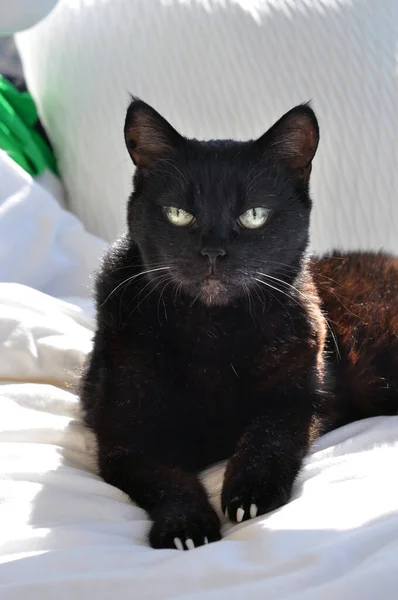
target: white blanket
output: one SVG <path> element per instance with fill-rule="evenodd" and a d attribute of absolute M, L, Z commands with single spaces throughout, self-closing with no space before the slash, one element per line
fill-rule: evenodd
<path fill-rule="evenodd" d="M 184 553 L 176 550 L 153 551 L 146 543 L 149 522 L 144 512 L 132 504 L 120 491 L 106 484 L 94 473 L 95 443 L 80 423 L 78 399 L 70 388 L 91 344 L 94 321 L 87 288 L 88 273 L 95 265 L 104 244 L 85 233 L 75 218 L 61 210 L 51 198 L 0 155 L 0 281 L 0 334 L 0 552 L 0 598 L 24 600 L 128 600 L 204 599 L 299 600 L 346 600 L 396 599 L 398 579 L 398 417 L 372 419 L 341 428 L 318 441 L 306 463 L 290 503 L 274 513 L 237 526 L 226 526 L 223 541 Z M 215 467 L 206 477 L 214 501 L 218 500 L 222 467 Z"/>

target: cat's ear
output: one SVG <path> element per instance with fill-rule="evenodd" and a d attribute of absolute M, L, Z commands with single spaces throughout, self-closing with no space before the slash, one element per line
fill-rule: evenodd
<path fill-rule="evenodd" d="M 319 141 L 319 131 L 318 122 L 314 112 L 308 104 L 302 104 L 292 109 L 284 115 L 260 138 L 255 143 L 259 145 L 262 149 L 284 163 L 301 179 L 308 180 L 311 172 L 311 166 Z"/>
<path fill-rule="evenodd" d="M 154 163 L 160 159 L 172 156 L 183 140 L 182 136 L 156 111 L 146 103 L 136 98 L 133 98 L 126 115 L 124 130 L 125 141 L 127 148 L 134 163 L 137 167 L 146 170 L 150 169 Z"/>

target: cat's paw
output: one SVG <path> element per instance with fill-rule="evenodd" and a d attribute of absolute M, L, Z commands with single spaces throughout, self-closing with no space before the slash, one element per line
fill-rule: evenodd
<path fill-rule="evenodd" d="M 220 530 L 220 521 L 214 510 L 209 506 L 204 507 L 195 505 L 194 507 L 177 504 L 174 506 L 168 505 L 153 514 L 154 522 L 149 534 L 149 539 L 150 543 L 153 548 L 171 548 L 181 550 L 189 550 L 221 539 Z"/>
<path fill-rule="evenodd" d="M 250 472 L 250 471 L 231 475 L 226 477 L 224 482 L 221 499 L 222 507 L 223 511 L 228 519 L 238 523 L 272 511 L 287 503 L 291 495 L 292 483 L 282 482 L 278 479 L 274 479 L 264 472 L 260 471 Z"/>

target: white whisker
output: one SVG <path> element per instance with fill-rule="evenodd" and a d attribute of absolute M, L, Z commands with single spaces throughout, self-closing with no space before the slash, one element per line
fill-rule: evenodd
<path fill-rule="evenodd" d="M 255 277 L 253 277 L 254 280 L 259 282 L 276 291 L 281 293 L 287 297 L 290 298 L 292 297 L 288 295 L 288 294 L 279 288 L 273 286 L 267 282 L 264 281 Z"/>
<path fill-rule="evenodd" d="M 297 288 L 291 284 L 287 282 L 273 276 L 260 272 L 257 273 L 264 277 L 269 278 L 291 288 L 297 293 L 301 295 L 305 300 L 313 306 L 317 306 L 307 295 L 302 292 Z M 324 315 L 325 321 L 335 345 L 336 350 L 339 360 L 341 360 L 341 356 L 336 336 L 330 324 L 326 315 Z M 291 295 L 290 298 L 294 299 Z M 278 290 L 281 291 L 283 290 Z"/>
<path fill-rule="evenodd" d="M 147 274 L 163 270 L 167 270 L 171 268 L 168 266 L 163 266 L 165 267 L 160 267 L 144 271 L 127 278 L 115 287 L 101 304 L 100 306 L 103 306 L 114 293 L 122 286 L 128 283 L 129 283 L 138 277 Z"/>
<path fill-rule="evenodd" d="M 293 299 L 291 296 L 282 290 L 278 288 L 273 286 L 267 282 L 254 277 L 254 279 L 260 283 L 261 283 L 266 287 L 274 290 L 280 293 L 285 296 L 289 299 Z M 286 305 L 283 304 L 281 300 L 276 297 L 272 292 L 270 292 L 271 296 L 280 304 L 285 311 L 289 318 L 292 325 L 293 330 L 294 328 L 294 323 L 291 315 Z"/>

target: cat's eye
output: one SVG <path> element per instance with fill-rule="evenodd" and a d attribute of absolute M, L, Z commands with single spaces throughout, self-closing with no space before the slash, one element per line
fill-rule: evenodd
<path fill-rule="evenodd" d="M 182 227 L 187 226 L 193 223 L 195 219 L 193 215 L 182 209 L 175 207 L 169 206 L 164 207 L 164 212 L 168 220 L 174 225 Z"/>
<path fill-rule="evenodd" d="M 268 218 L 270 211 L 265 208 L 259 207 L 255 207 L 257 208 L 252 208 L 244 212 L 238 219 L 238 221 L 242 227 L 249 229 L 255 229 L 259 228 L 264 225 Z"/>

